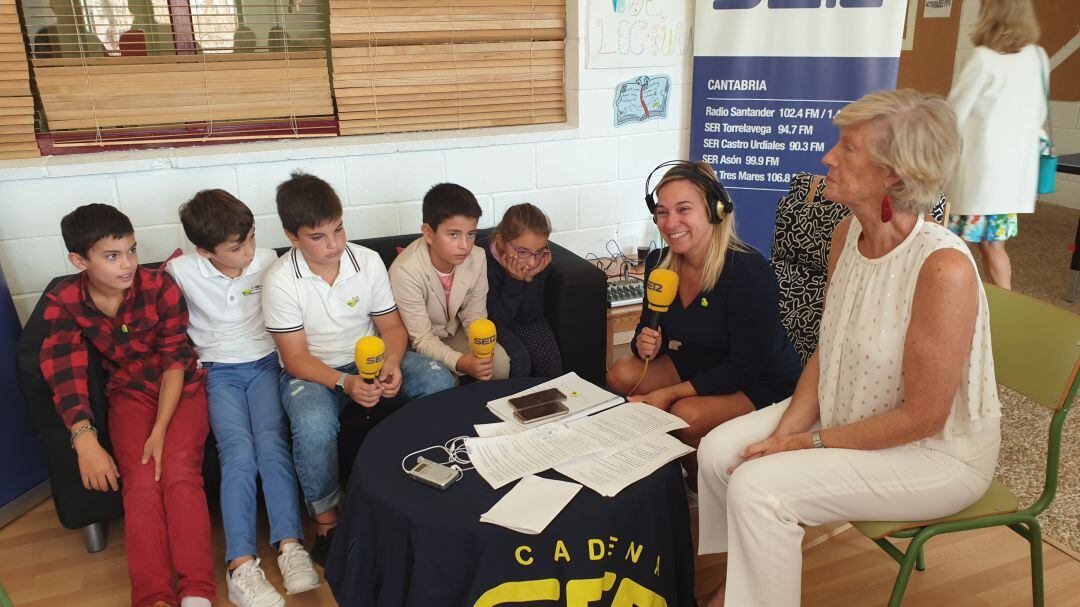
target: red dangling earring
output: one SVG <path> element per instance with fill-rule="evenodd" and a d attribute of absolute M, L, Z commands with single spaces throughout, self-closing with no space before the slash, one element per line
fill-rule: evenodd
<path fill-rule="evenodd" d="M 890 196 L 886 193 L 883 197 L 881 206 L 880 217 L 882 223 L 886 223 L 890 222 L 893 214 Z"/>

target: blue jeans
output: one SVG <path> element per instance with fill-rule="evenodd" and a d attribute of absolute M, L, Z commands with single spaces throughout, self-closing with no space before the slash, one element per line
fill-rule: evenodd
<path fill-rule="evenodd" d="M 284 371 L 280 375 L 281 402 L 290 421 L 293 441 L 293 456 L 297 475 L 310 514 L 317 515 L 334 508 L 341 501 L 337 439 L 340 428 L 339 416 L 347 405 L 358 406 L 346 395 L 337 393 L 320 384 L 297 379 Z M 402 380 L 401 401 L 419 398 L 454 387 L 457 380 L 444 365 L 428 357 L 408 350 L 401 363 Z M 365 411 L 375 423 L 397 406 L 383 399 L 374 407 Z M 357 370 L 353 363 L 336 369 L 341 372 L 356 374 Z"/>
<path fill-rule="evenodd" d="M 270 526 L 270 540 L 276 547 L 282 539 L 303 538 L 300 518 L 297 486 L 287 434 L 287 421 L 279 398 L 278 383 L 280 368 L 276 351 L 257 361 L 245 363 L 203 363 L 208 369 L 206 389 L 209 403 L 210 422 L 215 436 L 221 467 L 221 506 L 226 542 L 226 557 L 228 561 L 247 555 L 257 555 L 256 538 L 257 489 L 256 476 L 261 477 Z"/>

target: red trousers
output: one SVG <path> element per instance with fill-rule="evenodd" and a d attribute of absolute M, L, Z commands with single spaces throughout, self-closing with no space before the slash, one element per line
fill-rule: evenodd
<path fill-rule="evenodd" d="M 207 402 L 204 388 L 200 385 L 194 392 L 187 386 L 166 432 L 160 481 L 154 480 L 155 462 L 141 463 L 144 445 L 156 420 L 158 395 L 122 389 L 113 390 L 110 395 L 109 425 L 116 461 L 120 472 L 125 516 L 125 534 L 133 607 L 143 607 L 160 600 L 176 606 L 180 597 L 197 596 L 213 600 L 216 595 L 211 547 L 209 515 L 202 474 L 205 441 L 209 431 Z M 178 591 L 172 589 L 172 566 L 177 571 Z"/>

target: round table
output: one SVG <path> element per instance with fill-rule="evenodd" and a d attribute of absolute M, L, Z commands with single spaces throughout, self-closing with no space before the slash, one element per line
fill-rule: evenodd
<path fill-rule="evenodd" d="M 338 602 L 345 607 L 493 607 L 497 605 L 533 606 L 682 606 L 692 604 L 694 564 L 688 507 L 680 468 L 675 461 L 609 499 L 584 487 L 540 535 L 528 535 L 478 521 L 512 487 L 513 483 L 495 491 L 472 469 L 463 478 L 443 492 L 408 478 L 401 468 L 401 458 L 418 449 L 464 435 L 475 435 L 473 424 L 499 421 L 486 407 L 487 402 L 542 383 L 536 378 L 472 383 L 406 404 L 369 433 L 356 457 L 325 574 Z M 440 450 L 423 454 L 434 461 L 447 461 Z M 551 470 L 542 475 L 567 480 Z"/>

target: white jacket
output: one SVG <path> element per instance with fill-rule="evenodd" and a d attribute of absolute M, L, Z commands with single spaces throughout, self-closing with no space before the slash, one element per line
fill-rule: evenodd
<path fill-rule="evenodd" d="M 1037 191 L 1039 143 L 1041 130 L 1046 117 L 1046 99 L 1043 86 L 1043 75 L 1048 64 L 1045 51 L 1037 45 L 1028 45 L 1017 53 L 1003 54 L 981 46 L 976 48 L 954 83 L 948 101 L 956 113 L 963 142 L 963 149 L 959 166 L 947 183 L 946 192 L 951 204 L 951 213 L 961 215 L 981 215 L 1034 212 Z"/>

